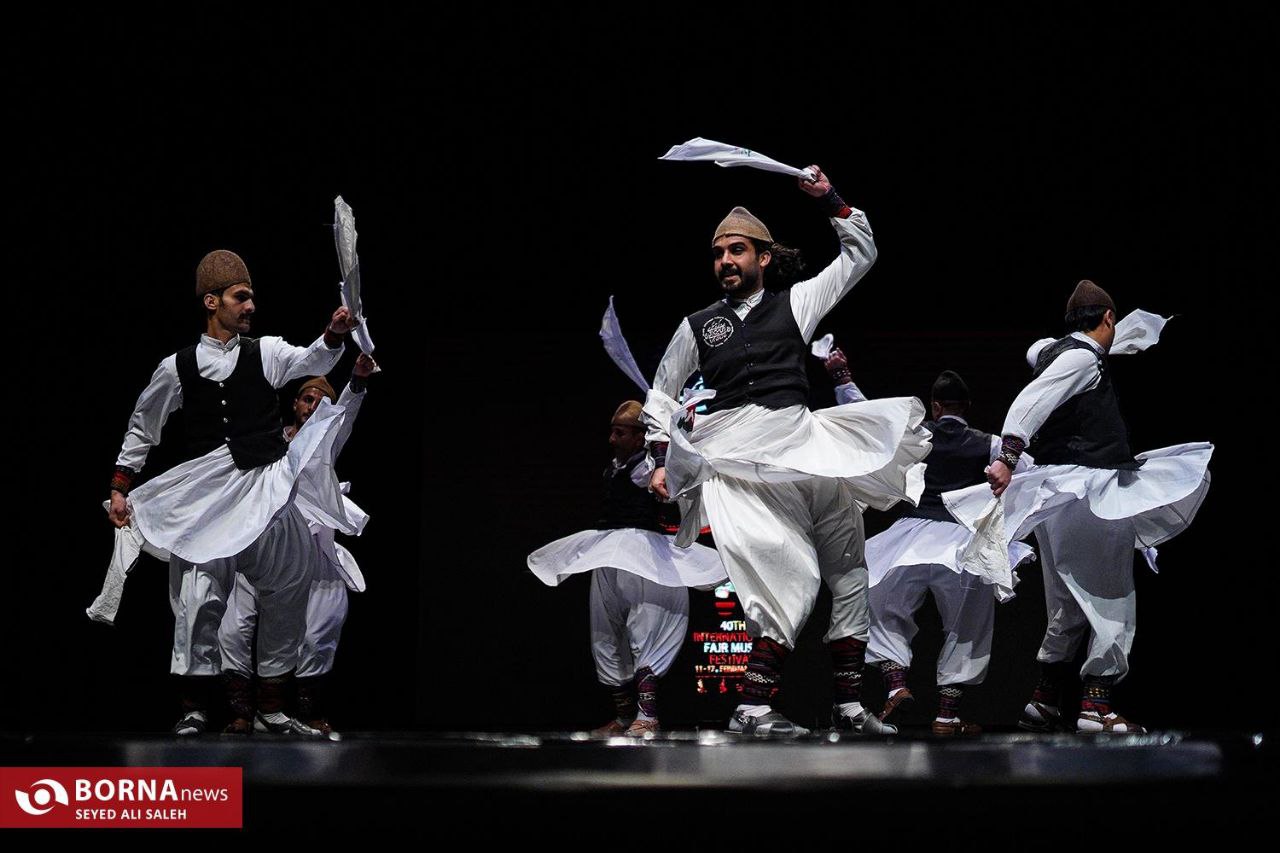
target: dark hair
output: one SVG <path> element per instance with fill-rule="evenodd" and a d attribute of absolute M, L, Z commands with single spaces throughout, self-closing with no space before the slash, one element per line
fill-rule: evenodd
<path fill-rule="evenodd" d="M 1076 307 L 1067 312 L 1064 321 L 1066 333 L 1077 332 L 1091 332 L 1100 325 L 1107 310 L 1111 310 L 1107 306 L 1099 305 Z"/>
<path fill-rule="evenodd" d="M 951 370 L 944 370 L 936 379 L 931 390 L 931 400 L 950 410 L 967 411 L 970 403 L 970 393 L 967 385 L 959 374 Z"/>
<path fill-rule="evenodd" d="M 217 296 L 219 304 L 224 300 L 225 292 L 233 285 L 225 285 L 222 287 L 211 290 L 199 295 L 201 314 L 206 318 L 216 312 L 207 308 L 204 303 L 204 297 L 211 294 Z"/>
<path fill-rule="evenodd" d="M 780 289 L 789 286 L 802 279 L 806 266 L 800 251 L 777 243 L 768 243 L 764 241 L 749 238 L 754 246 L 758 257 L 762 253 L 767 252 L 771 254 L 771 262 L 765 269 L 765 284 L 774 289 Z"/>

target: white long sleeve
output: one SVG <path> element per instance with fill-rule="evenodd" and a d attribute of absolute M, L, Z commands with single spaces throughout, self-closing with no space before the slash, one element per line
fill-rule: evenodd
<path fill-rule="evenodd" d="M 819 322 L 842 299 L 873 265 L 877 255 L 873 236 L 864 212 L 854 209 L 846 219 L 834 218 L 830 220 L 840 239 L 840 254 L 815 277 L 795 284 L 789 291 L 792 311 L 805 343 L 811 340 Z"/>
<path fill-rule="evenodd" d="M 835 395 L 837 403 L 842 405 L 850 403 L 863 402 L 868 399 L 861 391 L 856 384 L 851 381 L 835 387 Z"/>
<path fill-rule="evenodd" d="M 279 337 L 265 336 L 259 339 L 264 375 L 273 388 L 279 389 L 293 379 L 304 376 L 323 376 L 329 373 L 339 361 L 345 349 L 344 343 L 333 349 L 328 348 L 323 335 L 306 347 L 292 346 Z M 200 375 L 213 379 L 220 379 L 225 377 L 207 375 L 202 365 Z M 198 349 L 198 362 L 200 353 Z"/>
<path fill-rule="evenodd" d="M 144 466 L 150 448 L 159 444 L 161 433 L 170 414 L 181 406 L 181 386 L 176 367 L 176 356 L 169 356 L 160 363 L 147 386 L 140 395 L 131 414 L 122 446 L 115 465 L 138 471 Z"/>
<path fill-rule="evenodd" d="M 367 394 L 367 390 L 358 392 L 351 388 L 349 382 L 340 394 L 337 404 L 345 408 L 346 412 L 333 443 L 333 458 L 335 462 L 349 439 L 357 416 Z"/>

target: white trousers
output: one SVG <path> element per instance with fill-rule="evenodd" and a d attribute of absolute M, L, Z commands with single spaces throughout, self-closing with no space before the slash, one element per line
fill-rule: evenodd
<path fill-rule="evenodd" d="M 1080 675 L 1113 676 L 1120 680 L 1128 673 L 1128 659 L 1136 628 L 1136 599 L 1133 572 L 1135 532 L 1132 519 L 1106 520 L 1092 514 L 1087 500 L 1078 500 L 1034 528 L 1043 570 L 1048 626 L 1037 660 L 1045 664 L 1072 660 L 1087 635 L 1088 641 L 1086 659 Z"/>
<path fill-rule="evenodd" d="M 688 589 L 664 586 L 628 572 L 613 568 L 600 568 L 593 572 L 589 602 L 592 651 L 599 681 L 607 686 L 619 686 L 632 680 L 637 669 L 648 667 L 659 677 L 668 671 L 678 654 L 688 628 Z"/>
<path fill-rule="evenodd" d="M 331 563 L 321 558 L 318 562 L 317 572 L 311 583 L 306 604 L 306 621 L 296 674 L 299 678 L 324 675 L 332 670 L 341 633 L 349 608 L 348 588 Z M 248 677 L 252 672 L 252 651 L 257 627 L 258 607 L 257 593 L 243 574 L 237 574 L 234 589 L 229 599 L 219 632 L 223 670 L 237 672 Z"/>
<path fill-rule="evenodd" d="M 259 599 L 258 675 L 265 677 L 284 675 L 297 667 L 304 630 L 308 591 L 316 571 L 317 553 L 306 522 L 292 503 L 248 547 L 234 556 L 196 565 L 173 555 L 170 560 L 170 603 L 176 620 L 170 672 L 177 675 L 216 675 L 223 669 L 219 632 L 238 571 L 257 592 Z"/>
<path fill-rule="evenodd" d="M 851 636 L 867 640 L 870 618 L 867 603 L 867 572 L 864 551 L 864 532 L 861 514 L 846 483 L 832 478 L 814 478 L 788 482 L 764 483 L 717 475 L 702 485 L 702 497 L 719 553 L 741 602 L 751 637 L 767 636 L 792 649 L 814 605 L 820 583 L 826 581 L 833 594 L 833 612 L 825 641 Z"/>
<path fill-rule="evenodd" d="M 892 662 L 909 668 L 912 661 L 911 643 L 918 629 L 914 616 L 922 605 L 926 592 L 931 592 L 940 615 L 945 638 L 937 663 L 937 682 L 939 686 L 980 684 L 986 676 L 990 659 L 996 600 L 989 585 L 976 575 L 956 571 L 939 564 L 897 566 L 870 590 L 872 621 L 867 656 L 868 663 Z"/>

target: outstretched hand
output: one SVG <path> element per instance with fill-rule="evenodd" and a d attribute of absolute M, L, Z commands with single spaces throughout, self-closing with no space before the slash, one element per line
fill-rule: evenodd
<path fill-rule="evenodd" d="M 334 334 L 339 335 L 344 335 L 352 331 L 359 325 L 347 307 L 343 306 L 335 310 L 331 318 L 328 330 Z"/>
<path fill-rule="evenodd" d="M 353 375 L 361 379 L 366 379 L 379 368 L 371 355 L 361 352 L 357 358 L 353 370 Z"/>
<path fill-rule="evenodd" d="M 819 166 L 815 164 L 809 166 L 808 170 L 814 174 L 814 179 L 811 181 L 802 177 L 797 178 L 798 184 L 801 190 L 812 197 L 819 198 L 823 197 L 832 189 L 832 185 Z"/>

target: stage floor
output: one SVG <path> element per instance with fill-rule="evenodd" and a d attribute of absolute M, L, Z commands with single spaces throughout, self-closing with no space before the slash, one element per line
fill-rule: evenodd
<path fill-rule="evenodd" d="M 651 739 L 593 739 L 585 733 L 346 733 L 338 740 L 314 741 L 268 736 L 209 735 L 183 740 L 161 735 L 5 734 L 2 761 L 8 766 L 243 766 L 246 829 L 327 833 L 360 826 L 374 808 L 380 823 L 430 837 L 430 827 L 464 827 L 485 837 L 517 837 L 515 825 L 483 818 L 530 813 L 540 822 L 570 820 L 576 825 L 607 825 L 611 816 L 632 810 L 692 822 L 695 837 L 715 837 L 741 817 L 784 803 L 790 820 L 824 823 L 833 814 L 860 814 L 869 824 L 858 831 L 888 838 L 887 825 L 913 832 L 940 820 L 962 834 L 978 825 L 1008 829 L 1011 839 L 1045 829 L 1048 815 L 1055 836 L 1086 839 L 1101 828 L 1126 835 L 1173 834 L 1202 829 L 1232 829 L 1272 820 L 1278 781 L 1274 745 L 1260 734 L 1038 735 L 999 733 L 963 740 L 904 735 L 880 741 L 822 732 L 797 742 L 752 741 L 717 731 L 668 733 Z"/>

